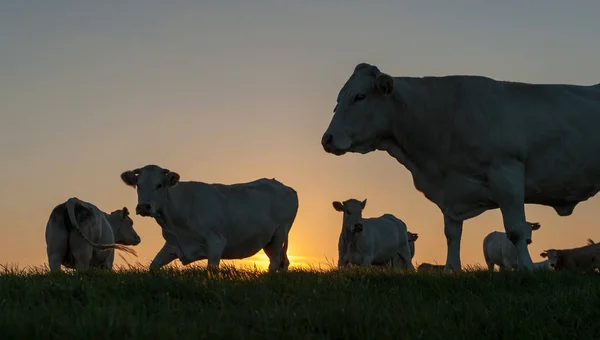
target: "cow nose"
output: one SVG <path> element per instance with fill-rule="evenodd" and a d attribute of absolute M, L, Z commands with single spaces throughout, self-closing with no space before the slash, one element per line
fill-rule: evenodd
<path fill-rule="evenodd" d="M 333 136 L 329 133 L 325 133 L 322 138 L 321 144 L 323 145 L 321 146 L 329 146 L 332 144 Z"/>
<path fill-rule="evenodd" d="M 136 206 L 136 213 L 137 215 L 146 216 L 150 211 L 150 204 L 145 203 L 141 203 Z"/>

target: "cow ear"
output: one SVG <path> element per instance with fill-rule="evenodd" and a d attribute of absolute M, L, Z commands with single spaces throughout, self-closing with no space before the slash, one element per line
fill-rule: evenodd
<path fill-rule="evenodd" d="M 392 94 L 394 90 L 394 81 L 392 77 L 391 76 L 384 73 L 381 73 L 376 76 L 375 81 L 375 86 L 378 91 L 386 95 Z"/>
<path fill-rule="evenodd" d="M 366 197 L 361 203 L 361 209 L 364 209 L 366 205 L 367 201 Z"/>
<path fill-rule="evenodd" d="M 536 222 L 533 222 L 532 225 L 532 230 L 535 231 L 539 229 L 540 229 L 541 226 L 540 223 Z"/>
<path fill-rule="evenodd" d="M 344 210 L 343 204 L 342 203 L 338 201 L 334 201 L 332 204 L 335 210 L 339 212 L 343 212 Z"/>
<path fill-rule="evenodd" d="M 125 218 L 130 214 L 127 208 L 128 207 L 123 207 L 122 212 L 122 217 Z"/>
<path fill-rule="evenodd" d="M 136 187 L 137 183 L 137 178 L 136 174 L 132 171 L 124 171 L 120 176 L 120 177 L 125 184 L 134 188 Z"/>
<path fill-rule="evenodd" d="M 547 251 L 543 251 L 540 255 L 542 258 L 546 258 L 547 256 Z"/>
<path fill-rule="evenodd" d="M 178 183 L 180 179 L 180 175 L 175 172 L 169 172 L 167 175 L 167 183 L 169 186 L 173 186 L 177 184 Z"/>

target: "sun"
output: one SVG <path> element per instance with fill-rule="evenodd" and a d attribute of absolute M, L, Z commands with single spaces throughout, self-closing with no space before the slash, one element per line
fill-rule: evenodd
<path fill-rule="evenodd" d="M 268 270 L 269 265 L 270 261 L 268 257 L 264 252 L 260 252 L 248 258 L 239 260 L 235 260 L 233 264 L 237 267 L 253 267 L 255 266 L 259 269 L 264 270 Z M 309 268 L 312 263 L 308 258 L 301 256 L 288 255 L 288 259 L 290 260 L 290 268 Z"/>

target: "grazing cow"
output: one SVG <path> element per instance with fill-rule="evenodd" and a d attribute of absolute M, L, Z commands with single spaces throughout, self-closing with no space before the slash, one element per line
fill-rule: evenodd
<path fill-rule="evenodd" d="M 49 266 L 52 272 L 61 271 L 61 264 L 70 269 L 85 270 L 91 267 L 112 269 L 114 258 L 114 249 L 124 251 L 137 256 L 136 251 L 125 245 L 137 245 L 142 241 L 133 227 L 133 222 L 129 216 L 129 210 L 125 207 L 121 210 L 116 210 L 109 214 L 105 213 L 92 204 L 73 197 L 55 207 L 52 211 L 48 220 L 45 233 Z"/>
<path fill-rule="evenodd" d="M 385 265 L 391 262 L 393 268 L 414 268 L 411 262 L 411 255 L 406 224 L 391 214 L 385 214 L 376 218 L 362 218 L 362 213 L 367 200 L 361 201 L 354 199 L 350 199 L 343 202 L 334 201 L 333 206 L 336 211 L 343 212 L 342 230 L 339 241 L 338 248 L 339 255 L 338 260 L 338 267 L 343 267 L 350 263 L 361 266 L 376 265 Z"/>
<path fill-rule="evenodd" d="M 135 214 L 154 218 L 161 228 L 165 243 L 150 265 L 151 269 L 159 268 L 178 258 L 184 266 L 198 260 L 207 259 L 209 267 L 218 267 L 221 259 L 243 259 L 254 255 L 262 249 L 270 260 L 269 271 L 287 271 L 289 264 L 287 255 L 288 241 L 288 234 L 296 216 L 299 204 L 296 191 L 274 179 L 259 179 L 252 182 L 228 185 L 224 184 L 211 184 L 193 181 L 180 181 L 179 174 L 155 165 L 148 165 L 141 168 L 123 172 L 120 177 L 124 183 L 137 189 L 138 201 Z"/>
<path fill-rule="evenodd" d="M 443 271 L 445 266 L 443 265 L 438 265 L 427 263 L 423 263 L 418 266 L 418 271 Z"/>
<path fill-rule="evenodd" d="M 581 247 L 569 249 L 548 249 L 543 251 L 539 256 L 546 258 L 552 268 L 556 270 L 578 269 L 588 271 L 593 271 L 600 268 L 600 244 L 597 244 L 589 238 L 587 245 Z"/>
<path fill-rule="evenodd" d="M 504 232 L 495 231 L 488 234 L 483 240 L 483 251 L 485 260 L 489 270 L 494 271 L 494 265 L 498 265 L 502 269 L 517 269 L 518 265 L 517 252 L 512 242 L 508 238 Z M 528 232 L 526 237 L 526 241 L 528 245 L 532 243 L 532 232 L 538 230 L 541 226 L 538 222 L 533 223 L 528 222 Z"/>
<path fill-rule="evenodd" d="M 520 268 L 534 268 L 526 241 L 527 227 L 524 204 L 538 204 L 552 207 L 561 217 L 571 215 L 576 205 L 597 194 L 600 189 L 600 133 L 596 130 L 600 123 L 600 84 L 592 86 L 533 84 L 500 81 L 480 76 L 408 77 L 393 77 L 366 63 L 360 63 L 339 92 L 332 119 L 321 140 L 323 150 L 336 156 L 351 152 L 364 154 L 376 150 L 384 150 L 411 172 L 416 189 L 438 206 L 444 216 L 444 231 L 447 241 L 446 270 L 461 270 L 460 245 L 464 220 L 475 217 L 488 210 L 499 208 L 502 215 L 505 232 L 516 248 Z"/>

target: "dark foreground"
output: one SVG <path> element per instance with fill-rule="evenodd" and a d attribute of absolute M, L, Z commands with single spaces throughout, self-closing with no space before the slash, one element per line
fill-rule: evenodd
<path fill-rule="evenodd" d="M 594 339 L 600 335 L 600 275 L 553 272 L 523 273 L 493 273 L 475 271 L 458 274 L 396 274 L 379 270 L 301 271 L 270 275 L 263 272 L 225 268 L 217 273 L 197 268 L 183 271 L 171 270 L 155 273 L 139 270 L 108 274 L 100 273 L 50 275 L 41 273 L 6 270 L 0 276 L 0 339 L 316 339 Z"/>

